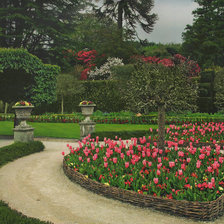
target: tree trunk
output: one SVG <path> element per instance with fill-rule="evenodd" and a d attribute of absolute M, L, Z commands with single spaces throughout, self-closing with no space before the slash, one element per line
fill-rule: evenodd
<path fill-rule="evenodd" d="M 65 113 L 64 112 L 64 98 L 62 94 L 61 103 L 61 114 Z"/>
<path fill-rule="evenodd" d="M 8 103 L 6 101 L 5 106 L 4 113 L 7 114 L 8 108 Z"/>
<path fill-rule="evenodd" d="M 120 32 L 121 37 L 122 39 L 122 34 L 123 20 L 123 14 L 122 1 L 118 3 L 118 28 Z"/>
<path fill-rule="evenodd" d="M 163 105 L 159 105 L 158 108 L 158 147 L 159 149 L 163 149 L 164 150 L 165 134 L 165 106 Z"/>

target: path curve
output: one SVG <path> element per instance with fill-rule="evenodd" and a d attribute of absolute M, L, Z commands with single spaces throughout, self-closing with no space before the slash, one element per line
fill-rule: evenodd
<path fill-rule="evenodd" d="M 19 159 L 4 166 L 0 170 L 0 199 L 8 203 L 10 207 L 17 210 L 30 217 L 34 217 L 41 220 L 50 221 L 56 224 L 168 224 L 172 223 L 179 224 L 193 224 L 202 222 L 193 221 L 185 218 L 177 217 L 150 209 L 144 209 L 120 202 L 112 199 L 108 199 L 88 191 L 76 184 L 70 181 L 63 173 L 62 164 L 63 158 L 61 154 L 62 151 L 68 152 L 65 142 L 50 142 L 44 141 L 45 148 L 44 152 L 33 154 Z M 224 224 L 224 216 L 213 222 L 205 222 L 208 224 Z M 5 141 L 5 145 L 11 143 L 10 141 Z M 0 144 L 4 145 L 4 141 L 0 140 Z M 72 145 L 78 144 L 73 142 Z"/>

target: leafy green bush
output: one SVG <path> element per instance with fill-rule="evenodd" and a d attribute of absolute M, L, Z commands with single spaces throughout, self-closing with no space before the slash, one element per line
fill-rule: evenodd
<path fill-rule="evenodd" d="M 0 167 L 5 164 L 16 159 L 33 153 L 43 151 L 44 147 L 43 143 L 38 141 L 34 141 L 34 142 L 25 143 L 21 142 L 17 142 L 11 145 L 5 146 L 1 148 L 0 149 L 0 155 L 1 153 L 0 160 Z"/>

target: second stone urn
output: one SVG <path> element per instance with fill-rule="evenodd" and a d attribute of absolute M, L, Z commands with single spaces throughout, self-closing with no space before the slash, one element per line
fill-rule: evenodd
<path fill-rule="evenodd" d="M 95 132 L 95 125 L 96 123 L 91 120 L 90 117 L 93 113 L 94 111 L 94 107 L 97 106 L 90 101 L 82 101 L 85 102 L 87 103 L 82 104 L 82 102 L 81 102 L 79 106 L 80 106 L 82 114 L 86 117 L 85 118 L 82 122 L 78 123 L 80 124 L 80 138 L 82 139 L 92 133 Z M 91 104 L 88 104 L 88 102 L 91 102 Z"/>

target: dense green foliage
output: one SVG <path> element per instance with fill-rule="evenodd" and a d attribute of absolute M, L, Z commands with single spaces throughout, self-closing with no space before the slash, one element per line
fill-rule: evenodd
<path fill-rule="evenodd" d="M 34 141 L 34 142 L 25 143 L 19 142 L 17 142 L 11 145 L 0 148 L 1 157 L 0 158 L 0 167 L 5 164 L 16 159 L 33 153 L 43 151 L 44 147 L 43 143 L 38 141 Z"/>
<path fill-rule="evenodd" d="M 215 77 L 214 84 L 215 88 L 214 86 L 215 92 L 215 104 L 218 110 L 223 112 L 224 110 L 224 68 L 221 69 L 221 70 L 217 72 Z"/>
<path fill-rule="evenodd" d="M 21 100 L 22 97 L 26 97 L 26 99 L 31 101 L 33 104 L 38 105 L 45 102 L 50 103 L 54 101 L 56 97 L 55 88 L 56 90 L 56 76 L 59 74 L 60 70 L 59 66 L 43 64 L 41 60 L 35 56 L 27 52 L 27 50 L 21 49 L 12 49 L 0 48 L 0 76 L 1 80 L 0 85 L 0 99 L 7 103 L 18 101 L 16 100 Z"/>
<path fill-rule="evenodd" d="M 142 54 L 143 52 L 145 56 L 155 56 L 161 58 L 165 58 L 170 57 L 176 54 L 180 54 L 182 53 L 181 48 L 181 44 L 160 44 L 162 43 L 157 44 L 152 42 L 153 43 L 148 43 L 146 40 L 146 44 L 143 40 L 142 44 L 144 45 L 141 48 Z"/>
<path fill-rule="evenodd" d="M 0 5 L 0 26 L 1 30 L 0 35 L 0 47 L 11 48 L 9 47 L 18 48 L 26 48 L 31 53 L 42 59 L 46 63 L 52 63 L 60 65 L 63 65 L 62 54 L 62 49 L 70 48 L 71 46 L 75 45 L 75 41 L 71 37 L 74 28 L 79 20 L 80 12 L 82 10 L 87 6 L 87 1 L 83 0 L 68 0 L 54 1 L 44 0 L 40 1 L 30 0 L 17 0 L 11 1 L 5 0 L 1 0 Z"/>
<path fill-rule="evenodd" d="M 189 56 L 194 59 L 197 60 L 200 66 L 207 67 L 214 65 L 224 66 L 224 38 L 223 40 L 224 32 L 224 19 L 223 21 L 224 15 L 224 0 L 218 0 L 214 1 L 210 0 L 194 0 L 200 5 L 193 13 L 194 17 L 194 21 L 193 25 L 187 25 L 186 30 L 183 34 L 183 50 L 186 56 Z"/>
<path fill-rule="evenodd" d="M 108 17 L 114 19 L 117 23 L 119 29 L 123 29 L 124 23 L 126 24 L 126 28 L 131 32 L 135 31 L 136 29 L 136 24 L 140 24 L 141 27 L 145 32 L 150 33 L 152 30 L 154 25 L 157 18 L 156 14 L 152 13 L 151 12 L 152 9 L 154 5 L 152 0 L 123 0 L 117 1 L 105 0 L 103 4 L 100 8 L 96 10 L 97 14 L 101 17 L 103 16 Z"/>

